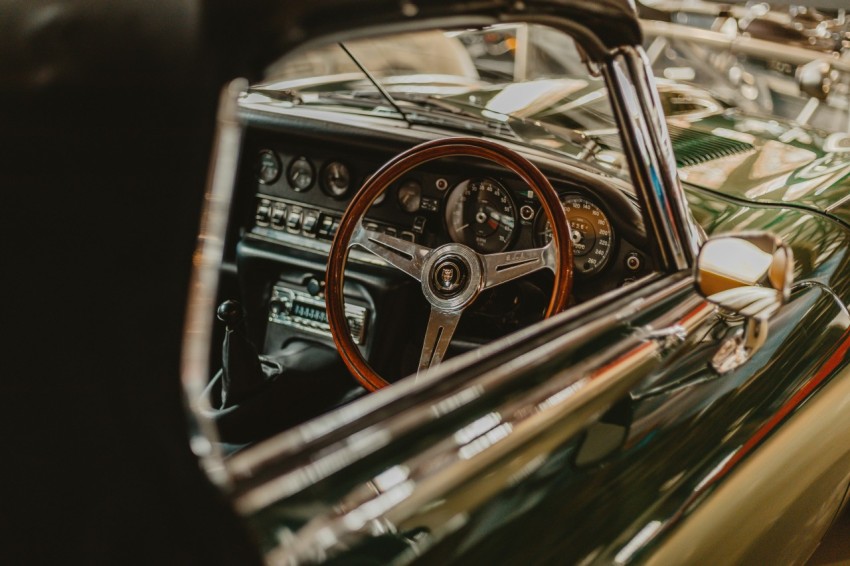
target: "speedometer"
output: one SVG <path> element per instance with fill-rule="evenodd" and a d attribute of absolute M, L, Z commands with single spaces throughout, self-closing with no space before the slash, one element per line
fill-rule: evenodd
<path fill-rule="evenodd" d="M 583 197 L 575 195 L 567 195 L 560 198 L 570 225 L 575 268 L 576 272 L 585 275 L 592 275 L 601 271 L 609 261 L 613 244 L 613 229 L 608 219 L 600 208 L 595 204 Z M 536 244 L 542 246 L 549 242 L 552 237 L 550 224 L 541 210 L 538 214 L 535 224 L 535 236 Z"/>
<path fill-rule="evenodd" d="M 446 209 L 446 222 L 450 236 L 456 242 L 465 244 L 482 253 L 493 253 L 505 250 L 513 239 L 517 218 L 515 205 L 507 189 L 494 180 L 483 178 L 465 180 L 457 185 L 448 197 Z"/>

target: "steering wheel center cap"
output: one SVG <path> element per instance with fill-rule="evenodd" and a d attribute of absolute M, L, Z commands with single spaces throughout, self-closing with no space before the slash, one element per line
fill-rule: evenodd
<path fill-rule="evenodd" d="M 478 295 L 483 283 L 483 276 L 481 261 L 476 253 L 470 248 L 458 243 L 450 243 L 435 249 L 427 256 L 423 264 L 421 281 L 423 294 L 430 304 L 439 309 L 450 311 L 461 309 L 471 302 Z"/>
<path fill-rule="evenodd" d="M 462 258 L 454 255 L 450 255 L 436 262 L 432 272 L 431 281 L 433 290 L 441 297 L 449 298 L 458 295 L 465 288 L 469 281 L 469 268 Z"/>

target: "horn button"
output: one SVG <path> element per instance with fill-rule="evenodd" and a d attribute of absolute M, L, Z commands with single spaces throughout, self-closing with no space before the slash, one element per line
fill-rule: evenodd
<path fill-rule="evenodd" d="M 426 259 L 423 266 L 422 289 L 427 300 L 434 306 L 442 309 L 451 310 L 459 309 L 465 306 L 477 296 L 482 283 L 482 273 L 481 264 L 477 254 L 471 249 L 461 244 L 451 243 L 434 250 Z"/>
<path fill-rule="evenodd" d="M 463 260 L 459 256 L 450 255 L 436 263 L 432 271 L 431 283 L 434 291 L 441 297 L 449 298 L 458 295 L 466 286 L 469 280 L 469 269 Z"/>

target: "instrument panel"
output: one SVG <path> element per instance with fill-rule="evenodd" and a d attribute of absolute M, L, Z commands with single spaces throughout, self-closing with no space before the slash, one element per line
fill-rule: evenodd
<path fill-rule="evenodd" d="M 464 244 L 483 254 L 544 246 L 551 238 L 551 229 L 537 198 L 520 179 L 490 164 L 466 160 L 466 164 L 434 162 L 406 174 L 389 186 L 368 211 L 365 221 L 369 228 L 433 247 L 453 241 Z M 266 240 L 286 240 L 286 245 L 325 240 L 329 246 L 348 202 L 365 181 L 390 156 L 354 159 L 346 152 L 287 150 L 264 144 L 254 148 L 253 181 L 256 198 L 251 234 Z M 641 223 L 637 205 L 616 188 L 606 190 L 550 177 L 559 194 L 570 226 L 574 254 L 575 294 L 579 302 L 609 289 L 629 283 L 650 270 L 650 259 L 645 256 L 634 226 Z"/>

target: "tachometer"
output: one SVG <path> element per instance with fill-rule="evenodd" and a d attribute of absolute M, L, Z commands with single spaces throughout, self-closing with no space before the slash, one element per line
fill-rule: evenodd
<path fill-rule="evenodd" d="M 567 195 L 560 198 L 570 225 L 573 247 L 574 262 L 576 272 L 585 275 L 592 275 L 601 271 L 609 261 L 613 244 L 613 229 L 608 219 L 600 208 L 595 204 L 583 197 L 575 195 Z M 538 214 L 535 224 L 535 239 L 537 245 L 544 245 L 552 239 L 550 224 L 541 210 Z"/>
<path fill-rule="evenodd" d="M 465 244 L 482 253 L 493 253 L 505 250 L 512 241 L 517 218 L 515 205 L 507 189 L 492 179 L 470 179 L 457 184 L 449 195 L 446 208 L 446 222 L 450 236 L 456 242 Z"/>

